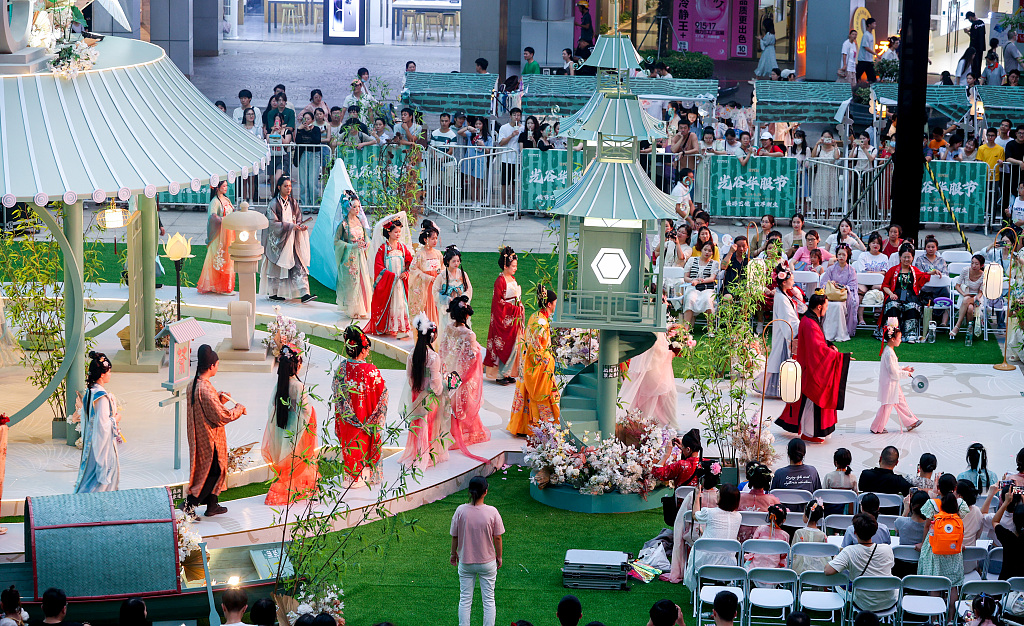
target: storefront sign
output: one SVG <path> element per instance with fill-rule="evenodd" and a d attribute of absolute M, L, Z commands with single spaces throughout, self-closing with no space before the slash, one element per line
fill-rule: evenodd
<path fill-rule="evenodd" d="M 979 162 L 933 161 L 928 164 L 936 177 L 934 183 L 927 170 L 923 173 L 920 221 L 924 223 L 952 223 L 952 219 L 939 193 L 940 187 L 947 202 L 961 224 L 984 224 L 985 211 L 987 164 Z"/>
<path fill-rule="evenodd" d="M 521 211 L 549 212 L 553 206 L 556 194 L 568 186 L 566 164 L 566 152 L 562 150 L 552 150 L 524 149 L 521 153 L 522 174 L 521 195 Z M 574 151 L 574 162 L 573 183 L 582 175 L 583 166 L 581 153 Z"/>
<path fill-rule="evenodd" d="M 731 38 L 730 47 L 732 58 L 753 58 L 754 47 L 756 43 L 756 31 L 757 3 L 753 0 L 732 0 Z"/>
<path fill-rule="evenodd" d="M 676 31 L 679 35 L 679 48 L 684 51 L 704 53 L 716 60 L 729 59 L 728 0 L 678 0 L 675 13 Z"/>
<path fill-rule="evenodd" d="M 710 159 L 709 196 L 712 214 L 727 216 L 757 216 L 768 214 L 778 217 L 788 217 L 796 204 L 798 165 L 796 158 L 751 157 L 744 167 L 738 158 L 729 156 L 715 156 Z"/>

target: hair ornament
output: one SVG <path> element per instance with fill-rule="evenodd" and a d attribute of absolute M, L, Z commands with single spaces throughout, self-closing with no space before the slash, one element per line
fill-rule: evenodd
<path fill-rule="evenodd" d="M 816 288 L 813 292 L 814 295 L 818 295 L 825 296 L 825 292 L 823 288 Z"/>
<path fill-rule="evenodd" d="M 436 324 L 429 319 L 425 314 L 421 312 L 412 320 L 412 324 L 420 334 L 424 335 L 428 333 L 433 329 L 436 329 Z"/>
<path fill-rule="evenodd" d="M 784 280 L 788 279 L 789 275 L 789 271 L 783 270 L 776 274 L 776 279 L 785 281 Z"/>

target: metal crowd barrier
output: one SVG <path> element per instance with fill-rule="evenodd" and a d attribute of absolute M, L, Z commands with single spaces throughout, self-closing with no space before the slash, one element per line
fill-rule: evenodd
<path fill-rule="evenodd" d="M 425 192 L 424 207 L 425 214 L 434 214 L 451 222 L 456 232 L 461 224 L 501 215 L 519 215 L 521 176 L 522 170 L 519 156 L 513 147 L 479 147 L 451 145 L 439 148 L 431 147 L 426 150 L 422 162 L 422 177 Z M 506 159 L 515 161 L 507 164 Z"/>

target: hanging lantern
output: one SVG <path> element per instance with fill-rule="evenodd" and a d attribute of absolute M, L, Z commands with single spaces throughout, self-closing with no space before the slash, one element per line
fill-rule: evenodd
<path fill-rule="evenodd" d="M 798 401 L 801 395 L 801 386 L 802 370 L 800 364 L 793 359 L 787 359 L 780 364 L 780 395 L 783 401 L 788 404 Z"/>
<path fill-rule="evenodd" d="M 125 226 L 129 217 L 127 209 L 118 208 L 112 199 L 108 207 L 98 213 L 96 217 L 97 223 L 101 228 L 108 229 L 121 228 Z"/>
<path fill-rule="evenodd" d="M 984 296 L 988 299 L 993 300 L 1001 297 L 1003 288 L 1003 266 L 999 263 L 990 263 L 985 267 L 983 279 L 983 286 Z"/>

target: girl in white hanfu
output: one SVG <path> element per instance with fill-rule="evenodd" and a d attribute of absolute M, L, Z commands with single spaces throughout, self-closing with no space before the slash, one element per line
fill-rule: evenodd
<path fill-rule="evenodd" d="M 903 429 L 913 430 L 922 424 L 922 420 L 918 419 L 910 410 L 900 386 L 901 378 L 913 376 L 913 367 L 900 367 L 894 349 L 900 345 L 902 336 L 897 319 L 890 317 L 882 329 L 884 344 L 880 354 L 879 384 L 877 397 L 881 405 L 870 428 L 871 432 L 877 434 L 886 433 L 885 427 L 894 407 Z"/>

